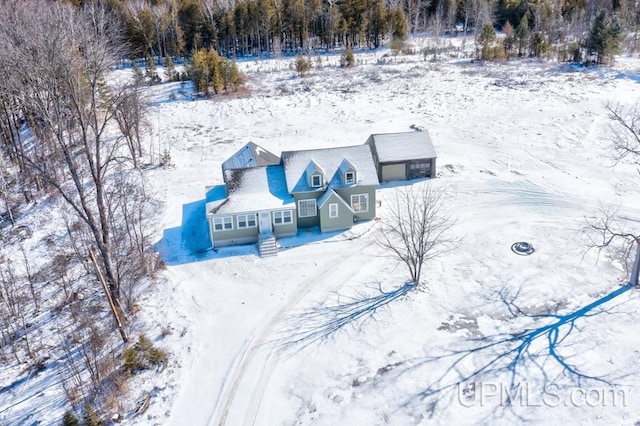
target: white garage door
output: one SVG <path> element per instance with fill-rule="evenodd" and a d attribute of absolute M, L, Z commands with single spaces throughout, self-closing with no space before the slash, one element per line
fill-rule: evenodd
<path fill-rule="evenodd" d="M 382 181 L 405 180 L 406 178 L 406 165 L 403 163 L 399 164 L 385 165 L 382 166 Z"/>

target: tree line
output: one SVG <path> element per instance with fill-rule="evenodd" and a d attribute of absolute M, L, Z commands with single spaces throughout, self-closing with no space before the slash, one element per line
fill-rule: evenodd
<path fill-rule="evenodd" d="M 143 173 L 144 168 L 157 165 L 163 160 L 143 147 L 146 102 L 139 82 L 134 78 L 113 79 L 108 77 L 127 55 L 119 18 L 101 3 L 89 3 L 79 6 L 44 0 L 0 0 L 0 364 L 10 365 L 28 364 L 32 371 L 46 368 L 47 358 L 61 359 L 62 386 L 73 406 L 82 408 L 85 403 L 98 406 L 128 373 L 120 364 L 123 348 L 114 337 L 115 324 L 110 315 L 125 323 L 135 311 L 138 297 L 162 264 L 152 245 L 153 222 L 158 205 Z M 28 233 L 21 212 L 32 208 L 44 208 L 48 214 L 31 216 L 43 218 L 45 223 L 32 226 L 40 232 L 38 246 L 44 253 L 39 256 L 27 253 Z M 127 324 L 119 329 L 124 345 L 131 342 Z M 54 317 L 55 338 L 43 339 L 43 331 L 50 327 Z M 59 224 L 50 227 L 48 217 Z M 4 227 L 6 220 L 14 226 Z"/>
<path fill-rule="evenodd" d="M 447 33 L 479 34 L 487 25 L 495 30 L 503 30 L 508 37 L 505 55 L 532 55 L 551 52 L 561 60 L 568 60 L 580 53 L 585 57 L 593 52 L 595 39 L 589 36 L 597 20 L 610 22 L 623 33 L 634 33 L 637 28 L 640 9 L 639 3 L 622 0 L 347 0 L 106 0 L 109 10 L 123 23 L 128 57 L 175 57 L 190 56 L 199 49 L 213 50 L 225 57 L 272 55 L 327 49 L 354 47 L 376 48 L 387 42 L 404 39 L 408 33 L 428 32 L 437 38 Z M 79 7 L 90 0 L 68 0 Z"/>

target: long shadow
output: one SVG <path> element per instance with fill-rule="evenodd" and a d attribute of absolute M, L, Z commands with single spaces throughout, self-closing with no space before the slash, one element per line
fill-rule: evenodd
<path fill-rule="evenodd" d="M 575 332 L 581 332 L 577 325 L 577 321 L 612 311 L 618 305 L 610 305 L 613 300 L 632 289 L 631 285 L 627 284 L 596 300 L 574 311 L 565 314 L 551 313 L 539 314 L 526 312 L 516 304 L 517 293 L 513 298 L 503 292 L 499 295 L 513 318 L 527 318 L 543 321 L 543 325 L 512 333 L 502 333 L 469 340 L 470 347 L 450 350 L 443 354 L 416 361 L 398 375 L 406 374 L 419 367 L 424 367 L 431 364 L 441 366 L 443 361 L 446 366 L 426 388 L 408 399 L 404 406 L 414 406 L 434 396 L 442 396 L 456 389 L 460 391 L 461 387 L 468 389 L 469 385 L 486 379 L 498 382 L 500 376 L 507 373 L 509 389 L 516 389 L 531 378 L 532 371 L 538 370 L 545 386 L 551 383 L 550 370 L 553 366 L 560 367 L 560 373 L 555 378 L 562 376 L 571 379 L 576 386 L 580 387 L 590 384 L 598 384 L 612 387 L 622 385 L 616 382 L 623 377 L 615 378 L 595 375 L 581 370 L 574 361 L 562 353 L 562 349 L 568 347 L 567 339 Z"/>
<path fill-rule="evenodd" d="M 312 345 L 320 343 L 331 338 L 338 332 L 348 327 L 358 329 L 368 322 L 375 319 L 375 315 L 379 310 L 405 295 L 416 286 L 410 282 L 390 291 L 384 291 L 378 282 L 373 295 L 367 295 L 362 292 L 358 292 L 357 296 L 343 296 L 337 293 L 337 303 L 329 305 L 319 305 L 303 312 L 291 315 L 283 322 L 284 326 L 277 331 L 278 338 L 271 342 L 281 351 L 294 353 Z"/>

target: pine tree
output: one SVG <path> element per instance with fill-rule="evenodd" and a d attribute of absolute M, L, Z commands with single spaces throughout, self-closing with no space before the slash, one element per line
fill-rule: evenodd
<path fill-rule="evenodd" d="M 391 29 L 392 40 L 404 41 L 407 37 L 407 23 L 405 14 L 402 8 L 393 8 L 389 13 L 389 17 Z"/>
<path fill-rule="evenodd" d="M 97 414 L 93 408 L 89 403 L 86 403 L 84 407 L 83 426 L 101 426 L 102 422 Z"/>
<path fill-rule="evenodd" d="M 621 23 L 615 16 L 611 17 L 604 10 L 599 13 L 594 22 L 587 41 L 588 54 L 596 56 L 595 62 L 599 64 L 608 63 L 612 63 L 614 56 L 620 51 L 622 36 L 623 36 Z"/>
<path fill-rule="evenodd" d="M 245 75 L 238 69 L 237 63 L 235 59 L 231 61 L 227 61 L 228 77 L 231 89 L 235 92 L 240 87 L 245 84 Z"/>
<path fill-rule="evenodd" d="M 132 68 L 134 81 L 136 85 L 140 84 L 144 82 L 144 76 L 140 68 L 134 60 Z"/>
<path fill-rule="evenodd" d="M 342 53 L 340 61 L 341 67 L 346 67 L 350 68 L 355 66 L 355 59 L 352 48 L 351 47 L 347 47 L 347 49 Z"/>
<path fill-rule="evenodd" d="M 61 424 L 61 426 L 80 426 L 80 421 L 72 412 L 67 410 L 64 414 Z"/>
<path fill-rule="evenodd" d="M 516 37 L 518 44 L 518 55 L 519 57 L 523 56 L 523 49 L 527 44 L 527 42 L 529 35 L 528 19 L 526 13 L 522 18 L 516 30 Z"/>
<path fill-rule="evenodd" d="M 478 37 L 478 42 L 481 47 L 480 55 L 480 59 L 484 60 L 493 58 L 493 50 L 494 44 L 496 40 L 496 33 L 494 28 L 491 23 L 486 23 L 482 28 L 480 33 Z"/>
<path fill-rule="evenodd" d="M 146 68 L 145 73 L 146 77 L 149 81 L 150 84 L 155 84 L 160 82 L 161 80 L 159 76 L 158 75 L 156 67 L 153 59 L 150 55 L 146 55 Z"/>
<path fill-rule="evenodd" d="M 511 55 L 515 42 L 515 37 L 514 28 L 508 20 L 503 26 L 502 30 L 505 36 L 504 39 L 504 47 L 508 58 Z"/>
<path fill-rule="evenodd" d="M 207 54 L 207 63 L 209 71 L 209 84 L 212 88 L 215 94 L 221 93 L 222 91 L 226 89 L 225 85 L 224 76 L 224 63 L 225 59 L 220 57 L 215 49 L 210 49 Z"/>
<path fill-rule="evenodd" d="M 166 77 L 168 81 L 177 81 L 177 75 L 175 66 L 170 55 L 166 55 L 165 60 L 165 71 Z"/>
<path fill-rule="evenodd" d="M 299 53 L 298 53 L 295 60 L 295 67 L 296 71 L 300 77 L 302 77 L 306 76 L 312 65 L 311 60 L 306 58 Z"/>
<path fill-rule="evenodd" d="M 532 53 L 536 58 L 540 58 L 547 50 L 547 43 L 544 37 L 541 32 L 535 32 L 533 36 L 531 41 Z"/>

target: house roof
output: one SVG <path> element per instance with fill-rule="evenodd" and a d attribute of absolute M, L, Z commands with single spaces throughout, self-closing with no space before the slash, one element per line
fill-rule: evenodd
<path fill-rule="evenodd" d="M 343 182 L 341 168 L 345 159 L 357 169 L 356 178 L 356 185 L 375 185 L 379 183 L 376 169 L 371 152 L 371 148 L 367 145 L 352 146 L 311 150 L 289 151 L 282 152 L 281 157 L 285 172 L 287 188 L 290 193 L 301 192 L 308 192 L 324 190 L 324 188 L 311 188 L 306 174 L 308 166 L 312 161 L 323 171 L 326 183 L 334 188 L 352 186 Z"/>
<path fill-rule="evenodd" d="M 428 131 L 395 133 L 377 134 L 371 135 L 379 161 L 380 163 L 391 162 L 398 162 L 417 159 L 432 158 L 438 158 L 430 137 Z"/>
<path fill-rule="evenodd" d="M 268 166 L 245 169 L 231 169 L 225 171 L 225 180 L 227 184 L 227 199 L 215 201 L 207 203 L 207 214 L 232 214 L 274 209 L 290 205 L 295 206 L 293 197 L 287 191 L 283 166 Z"/>
<path fill-rule="evenodd" d="M 280 158 L 262 147 L 250 141 L 222 164 L 222 168 L 223 172 L 227 170 L 238 169 L 276 165 L 280 164 Z"/>

